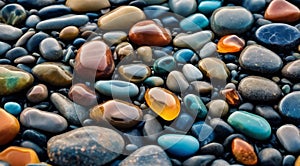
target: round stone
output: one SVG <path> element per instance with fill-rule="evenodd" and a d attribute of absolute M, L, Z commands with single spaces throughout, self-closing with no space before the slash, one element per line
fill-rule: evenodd
<path fill-rule="evenodd" d="M 66 2 L 66 6 L 70 7 L 73 11 L 78 12 L 93 12 L 100 11 L 102 9 L 110 7 L 110 3 L 109 0 L 100 0 L 102 1 L 96 0 L 87 0 L 83 1 L 73 0 L 67 0 Z"/>
<path fill-rule="evenodd" d="M 139 92 L 139 88 L 134 84 L 129 82 L 118 80 L 99 80 L 101 81 L 97 81 L 94 86 L 97 91 L 104 95 L 109 96 L 115 98 L 121 98 L 132 97 L 136 96 Z"/>
<path fill-rule="evenodd" d="M 275 22 L 287 22 L 285 23 L 291 22 L 295 22 L 299 20 L 300 18 L 300 11 L 298 7 L 289 2 L 285 0 L 273 0 L 275 1 L 271 1 L 265 12 L 264 17 L 266 19 Z"/>
<path fill-rule="evenodd" d="M 207 1 L 200 1 L 198 6 L 198 10 L 202 13 L 206 15 L 211 15 L 214 11 L 222 6 L 223 1 L 219 0 L 209 0 Z"/>
<path fill-rule="evenodd" d="M 72 85 L 70 89 L 68 94 L 69 98 L 73 100 L 76 103 L 85 106 L 91 106 L 97 103 L 97 97 L 94 91 L 92 91 L 89 87 L 84 84 L 80 83 L 79 83 Z"/>
<path fill-rule="evenodd" d="M 144 82 L 144 84 L 150 87 L 156 87 L 163 86 L 164 84 L 164 80 L 160 77 L 155 76 L 151 76 L 151 77 L 146 78 Z"/>
<path fill-rule="evenodd" d="M 300 119 L 300 93 L 299 91 L 295 91 L 295 92 L 290 93 L 282 98 L 280 102 L 278 107 L 279 109 L 280 114 L 285 118 L 290 121 L 294 122 L 298 124 Z"/>
<path fill-rule="evenodd" d="M 164 56 L 162 57 L 161 57 L 155 60 L 153 65 L 153 69 L 155 73 L 160 74 L 166 74 L 172 71 L 176 68 L 176 62 L 174 57 L 172 56 Z"/>
<path fill-rule="evenodd" d="M 241 51 L 244 47 L 245 45 L 245 41 L 241 38 L 235 35 L 225 35 L 227 36 L 223 36 L 218 42 L 217 47 L 219 53 L 233 53 Z"/>
<path fill-rule="evenodd" d="M 0 55 L 4 55 L 4 53 L 8 51 L 11 47 L 10 45 L 4 42 L 1 42 L 0 40 Z"/>
<path fill-rule="evenodd" d="M 104 34 L 103 35 L 103 40 L 110 45 L 120 44 L 121 43 L 127 40 L 127 33 L 123 31 L 110 31 L 112 32 L 108 32 Z"/>
<path fill-rule="evenodd" d="M 141 64 L 129 64 L 127 65 L 123 65 L 119 66 L 118 71 L 121 77 L 127 81 L 133 82 L 134 83 L 138 83 L 142 82 L 148 77 L 151 75 L 151 70 L 147 65 Z"/>
<path fill-rule="evenodd" d="M 176 51 L 173 56 L 174 56 L 175 60 L 180 63 L 185 63 L 190 62 L 190 61 L 195 54 L 192 50 L 188 49 L 181 49 L 177 51 Z"/>
<path fill-rule="evenodd" d="M 48 95 L 48 88 L 43 84 L 39 84 L 34 86 L 27 92 L 26 96 L 29 101 L 34 103 L 38 103 L 46 99 L 47 99 Z"/>
<path fill-rule="evenodd" d="M 199 69 L 193 65 L 191 64 L 185 64 L 182 68 L 182 72 L 187 80 L 188 81 L 190 82 L 202 80 L 203 76 L 203 75 Z"/>
<path fill-rule="evenodd" d="M 201 71 L 212 81 L 213 80 L 221 80 L 226 82 L 227 79 L 229 75 L 229 71 L 224 62 L 221 60 L 217 58 L 213 58 L 210 57 L 206 58 L 205 58 L 199 61 L 198 66 Z"/>
<path fill-rule="evenodd" d="M 48 60 L 52 60 L 52 61 L 61 59 L 63 55 L 63 51 L 61 46 L 55 38 L 46 38 L 40 43 L 39 48 L 41 54 L 43 58 L 44 58 Z"/>
<path fill-rule="evenodd" d="M 14 27 L 10 25 L 2 24 L 0 24 L 0 40 L 7 41 L 12 41 L 17 39 L 21 37 L 23 33 L 21 29 Z"/>
<path fill-rule="evenodd" d="M 196 95 L 192 94 L 189 94 L 185 96 L 183 100 L 185 106 L 188 110 L 189 111 L 193 113 L 196 113 L 197 117 L 200 118 L 205 118 L 207 114 L 207 112 L 208 112 L 206 107 L 200 97 Z"/>
<path fill-rule="evenodd" d="M 212 100 L 206 105 L 209 111 L 208 110 L 208 115 L 212 118 L 216 118 L 225 117 L 227 114 L 229 110 L 229 107 L 226 101 L 219 99 L 215 99 L 217 100 Z"/>
<path fill-rule="evenodd" d="M 272 148 L 265 148 L 259 152 L 258 157 L 259 155 L 260 164 L 264 165 L 275 166 L 280 166 L 282 162 L 283 157 L 282 156 L 280 152 L 276 149 Z"/>
<path fill-rule="evenodd" d="M 180 23 L 180 27 L 185 31 L 199 31 L 207 27 L 208 27 L 209 23 L 209 22 L 208 18 L 205 15 L 198 13 L 191 15 L 188 17 L 183 19 Z"/>
<path fill-rule="evenodd" d="M 232 147 L 232 152 L 237 161 L 243 164 L 248 165 L 256 165 L 258 161 L 257 155 L 256 154 L 252 145 L 251 145 L 247 142 L 239 138 L 235 138 L 232 142 L 231 149 Z"/>
<path fill-rule="evenodd" d="M 187 81 L 182 73 L 178 71 L 171 71 L 168 75 L 167 77 L 166 84 L 168 88 L 169 89 L 173 92 L 177 93 L 184 92 L 189 86 L 189 85 L 188 81 Z"/>
<path fill-rule="evenodd" d="M 25 25 L 30 28 L 35 28 L 37 24 L 41 21 L 40 17 L 36 15 L 30 15 L 26 20 Z"/>
<path fill-rule="evenodd" d="M 60 31 L 59 36 L 60 39 L 68 41 L 70 40 L 74 40 L 79 34 L 79 29 L 77 27 L 73 26 L 70 26 L 66 27 Z"/>
<path fill-rule="evenodd" d="M 39 50 L 39 46 L 40 42 L 50 36 L 46 33 L 42 32 L 39 32 L 35 34 L 31 37 L 29 39 L 26 44 L 26 47 L 29 52 L 34 52 Z"/>
<path fill-rule="evenodd" d="M 8 143 L 14 139 L 17 135 L 19 133 L 20 127 L 19 121 L 12 115 L 6 112 L 4 109 L 0 108 L 0 118 L 3 123 L 0 127 L 0 136 L 1 134 L 0 141 L 0 145 L 4 145 Z"/>
<path fill-rule="evenodd" d="M 33 163 L 39 163 L 40 161 L 38 156 L 34 150 L 27 148 L 19 147 L 15 146 L 11 146 L 7 148 L 0 153 L 0 160 L 6 161 L 7 162 L 11 165 L 14 166 L 18 166 L 25 165 Z"/>
<path fill-rule="evenodd" d="M 289 152 L 292 153 L 299 153 L 300 151 L 300 141 L 299 128 L 291 124 L 286 124 L 277 129 L 276 134 L 277 137 L 282 146 Z"/>
<path fill-rule="evenodd" d="M 15 102 L 8 102 L 4 104 L 4 109 L 9 113 L 13 115 L 15 115 L 15 116 L 20 114 L 22 110 L 22 108 L 20 104 Z"/>
<path fill-rule="evenodd" d="M 300 78 L 300 60 L 296 60 L 296 61 L 291 62 L 284 66 L 281 72 L 283 76 L 293 80 L 299 80 Z"/>
<path fill-rule="evenodd" d="M 197 10 L 197 4 L 196 0 L 169 0 L 169 6 L 173 12 L 182 16 L 187 16 L 193 13 Z"/>
<path fill-rule="evenodd" d="M 9 4 L 3 7 L 0 12 L 0 16 L 1 20 L 5 22 L 6 24 L 13 25 L 13 26 L 18 25 L 24 21 L 25 21 L 27 15 L 25 10 L 21 5 L 12 3 L 14 4 Z"/>

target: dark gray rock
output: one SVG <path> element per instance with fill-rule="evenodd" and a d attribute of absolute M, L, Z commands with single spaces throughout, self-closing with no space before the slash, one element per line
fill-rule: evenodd
<path fill-rule="evenodd" d="M 261 165 L 276 166 L 280 166 L 282 162 L 282 157 L 281 153 L 277 150 L 273 148 L 266 148 L 262 150 L 261 150 L 258 155 L 259 159 Z"/>

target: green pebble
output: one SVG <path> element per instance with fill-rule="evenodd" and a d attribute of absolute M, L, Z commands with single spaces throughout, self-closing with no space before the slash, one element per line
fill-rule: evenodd
<path fill-rule="evenodd" d="M 190 111 L 194 113 L 197 113 L 197 117 L 200 118 L 205 118 L 207 114 L 207 112 L 208 112 L 206 107 L 202 101 L 200 97 L 193 94 L 187 94 L 189 95 L 185 96 L 183 100 L 186 108 Z"/>
<path fill-rule="evenodd" d="M 176 68 L 176 62 L 173 56 L 166 56 L 159 58 L 157 60 L 156 59 L 153 65 L 153 69 L 155 73 L 162 74 L 166 74 L 172 71 Z"/>

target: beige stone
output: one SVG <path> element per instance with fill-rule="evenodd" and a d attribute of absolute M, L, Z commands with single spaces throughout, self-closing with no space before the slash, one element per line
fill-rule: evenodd
<path fill-rule="evenodd" d="M 104 8 L 106 8 L 110 7 L 110 5 L 109 0 L 67 0 L 66 2 L 66 6 L 70 7 L 73 11 L 80 12 L 87 12 L 98 11 Z"/>

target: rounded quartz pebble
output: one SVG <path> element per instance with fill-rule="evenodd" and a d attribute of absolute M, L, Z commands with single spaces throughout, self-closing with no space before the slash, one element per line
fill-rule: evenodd
<path fill-rule="evenodd" d="M 185 64 L 182 68 L 182 72 L 187 80 L 187 81 L 191 82 L 195 81 L 199 81 L 202 80 L 203 76 L 203 75 L 199 69 L 193 65 L 191 64 Z"/>
<path fill-rule="evenodd" d="M 223 36 L 218 42 L 217 47 L 217 51 L 220 53 L 233 53 L 241 51 L 244 48 L 245 44 L 245 40 L 235 35 L 225 35 L 227 36 Z"/>
<path fill-rule="evenodd" d="M 0 40 L 7 41 L 12 41 L 20 38 L 23 34 L 22 30 L 18 28 L 14 27 L 10 25 L 2 24 L 0 24 Z"/>
<path fill-rule="evenodd" d="M 154 88 L 148 89 L 147 90 L 145 94 L 145 99 L 147 104 L 151 109 L 153 111 L 165 120 L 169 121 L 173 120 L 179 115 L 180 111 L 180 106 L 181 108 L 180 102 L 177 96 L 168 90 L 163 88 L 155 87 Z"/>
<path fill-rule="evenodd" d="M 232 34 L 241 34 L 247 31 L 251 28 L 254 21 L 254 19 L 251 13 L 246 9 L 242 7 L 238 6 L 225 6 L 227 7 L 222 7 L 214 11 L 214 12 L 211 17 L 211 29 L 218 35 L 222 36 Z"/>
<path fill-rule="evenodd" d="M 6 112 L 4 109 L 0 108 L 0 116 L 2 124 L 0 128 L 0 136 L 1 134 L 0 141 L 0 145 L 4 145 L 8 143 L 14 139 L 19 132 L 20 128 L 20 125 L 18 120 L 12 115 Z"/>
<path fill-rule="evenodd" d="M 281 72 L 283 76 L 293 80 L 299 80 L 300 78 L 300 60 L 296 60 L 296 61 L 291 62 L 284 66 Z"/>
<path fill-rule="evenodd" d="M 151 20 L 143 20 L 145 21 L 141 21 L 132 26 L 129 32 L 129 39 L 134 43 L 138 45 L 144 45 L 157 46 L 161 46 L 168 45 L 171 41 L 172 37 L 170 33 L 165 29 L 153 21 Z"/>
<path fill-rule="evenodd" d="M 183 19 L 180 23 L 180 27 L 185 31 L 199 31 L 209 26 L 209 22 L 208 18 L 205 15 L 198 13 L 191 15 L 188 17 Z"/>
<path fill-rule="evenodd" d="M 277 137 L 282 146 L 289 152 L 292 153 L 299 153 L 300 151 L 300 139 L 299 128 L 294 125 L 290 124 L 286 124 L 277 129 L 276 134 Z"/>
<path fill-rule="evenodd" d="M 22 109 L 21 105 L 19 103 L 13 102 L 8 102 L 4 104 L 4 109 L 9 113 L 13 115 L 17 115 L 21 113 Z"/>
<path fill-rule="evenodd" d="M 41 54 L 43 58 L 44 58 L 48 60 L 52 60 L 52 61 L 61 59 L 63 55 L 63 51 L 61 46 L 55 38 L 46 38 L 40 43 L 39 48 Z"/>
<path fill-rule="evenodd" d="M 189 84 L 185 77 L 184 77 L 183 73 L 182 73 L 178 71 L 172 71 L 168 74 L 166 82 L 166 87 L 167 85 L 168 89 L 175 93 L 178 92 L 178 93 L 183 92 L 187 90 L 189 86 Z"/>
<path fill-rule="evenodd" d="M 256 30 L 255 35 L 256 39 L 261 43 L 266 46 L 276 50 L 287 50 L 285 49 L 296 47 L 300 42 L 300 31 L 295 27 L 287 24 L 281 23 L 271 23 L 273 24 L 268 24 L 262 26 Z"/>
<path fill-rule="evenodd" d="M 67 0 L 66 2 L 66 6 L 70 7 L 73 11 L 78 12 L 89 12 L 98 11 L 102 9 L 110 7 L 110 3 L 109 0 L 100 0 L 102 1 L 94 0 L 87 0 L 83 1 L 73 0 Z"/>
<path fill-rule="evenodd" d="M 153 69 L 155 73 L 160 74 L 166 74 L 172 71 L 176 68 L 176 62 L 174 57 L 172 56 L 164 56 L 162 57 L 161 57 L 155 60 L 153 65 Z"/>
<path fill-rule="evenodd" d="M 224 62 L 221 60 L 217 58 L 213 58 L 209 57 L 207 58 L 205 58 L 199 61 L 198 66 L 201 71 L 212 81 L 220 80 L 226 82 L 227 79 L 229 75 L 229 71 Z"/>
<path fill-rule="evenodd" d="M 289 2 L 285 0 L 275 0 L 271 1 L 265 12 L 264 17 L 265 19 L 276 22 L 287 22 L 285 23 L 291 22 L 295 22 L 299 20 L 300 18 L 300 11 L 298 7 Z"/>
<path fill-rule="evenodd" d="M 39 84 L 34 86 L 27 92 L 26 96 L 29 101 L 33 103 L 38 103 L 45 100 L 46 98 L 47 100 L 48 94 L 48 90 L 47 86 L 46 86 L 43 84 Z"/>
<path fill-rule="evenodd" d="M 80 83 L 76 83 L 78 84 L 73 84 L 70 89 L 68 94 L 69 98 L 73 100 L 76 103 L 85 106 L 89 106 L 93 105 L 97 103 L 97 97 L 94 91 L 92 91 L 89 87 L 84 84 Z"/>
<path fill-rule="evenodd" d="M 160 146 L 165 149 L 166 149 L 167 152 L 175 156 L 180 157 L 187 157 L 191 156 L 196 153 L 199 149 L 200 146 L 198 140 L 194 137 L 189 135 L 171 134 L 167 134 L 160 136 L 157 141 Z"/>
<path fill-rule="evenodd" d="M 271 134 L 271 127 L 270 125 L 264 118 L 254 114 L 244 111 L 236 111 L 229 116 L 227 120 L 229 124 L 235 128 L 238 131 L 252 138 L 259 140 L 265 140 L 269 138 Z"/>
<path fill-rule="evenodd" d="M 295 91 L 295 92 L 290 93 L 282 98 L 280 102 L 278 107 L 279 109 L 279 113 L 285 118 L 290 121 L 294 122 L 298 124 L 300 123 L 300 93 L 299 91 Z"/>
<path fill-rule="evenodd" d="M 27 148 L 14 146 L 10 146 L 0 153 L 0 160 L 6 161 L 7 162 L 12 166 L 24 166 L 31 163 L 39 163 L 40 161 L 38 156 L 34 150 Z"/>
<path fill-rule="evenodd" d="M 282 162 L 283 157 L 282 156 L 280 152 L 276 149 L 272 148 L 265 148 L 261 150 L 258 155 L 259 156 L 259 160 L 261 165 L 276 166 L 280 166 Z"/>
<path fill-rule="evenodd" d="M 136 125 L 141 121 L 143 117 L 143 113 L 141 109 L 133 104 L 131 103 L 119 100 L 110 100 L 106 102 L 96 106 L 91 109 L 90 114 L 91 119 L 95 120 L 96 121 L 100 121 L 100 122 L 104 120 L 108 121 L 109 123 L 118 128 L 124 128 L 122 129 L 130 128 Z"/>
<path fill-rule="evenodd" d="M 101 94 L 115 98 L 133 97 L 137 95 L 139 92 L 139 88 L 134 84 L 129 82 L 118 80 L 100 80 L 96 82 L 94 86 L 97 91 Z"/>
<path fill-rule="evenodd" d="M 232 153 L 237 161 L 241 163 L 241 164 L 250 165 L 255 165 L 258 163 L 258 159 L 256 154 L 252 145 L 251 145 L 247 142 L 239 138 L 234 138 L 236 139 L 233 139 L 231 146 Z"/>
<path fill-rule="evenodd" d="M 24 21 L 25 21 L 27 15 L 25 9 L 21 5 L 12 3 L 14 4 L 9 4 L 3 7 L 0 12 L 0 16 L 1 20 L 5 22 L 6 24 L 13 25 L 13 26 L 18 25 Z"/>
<path fill-rule="evenodd" d="M 186 16 L 188 16 L 193 13 L 197 10 L 197 4 L 196 0 L 169 0 L 169 6 L 171 10 L 175 13 L 185 17 Z"/>
<path fill-rule="evenodd" d="M 118 157 L 122 152 L 125 146 L 122 136 L 113 130 L 106 128 L 95 126 L 89 126 L 85 127 L 82 127 L 53 137 L 48 141 L 47 146 L 47 150 L 50 161 L 57 165 L 90 165 L 99 166 L 104 165 Z"/>
<path fill-rule="evenodd" d="M 191 113 L 196 113 L 196 114 L 198 118 L 202 118 L 206 117 L 207 113 L 208 112 L 206 107 L 200 97 L 196 95 L 192 94 L 189 94 L 185 96 L 183 100 L 184 104 L 188 111 L 193 112 Z"/>
<path fill-rule="evenodd" d="M 60 31 L 59 36 L 60 39 L 68 41 L 73 40 L 79 35 L 79 29 L 75 26 L 70 26 L 66 27 Z"/>
<path fill-rule="evenodd" d="M 143 64 L 125 64 L 127 65 L 122 65 L 118 67 L 118 71 L 121 77 L 126 80 L 134 83 L 138 83 L 142 82 L 148 77 L 151 75 L 151 70 L 147 65 Z"/>

